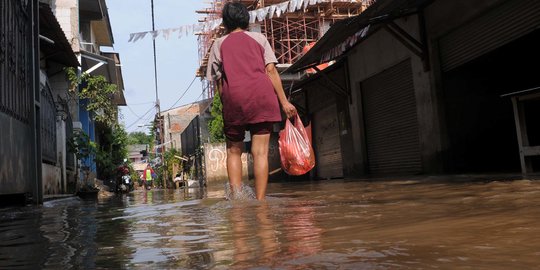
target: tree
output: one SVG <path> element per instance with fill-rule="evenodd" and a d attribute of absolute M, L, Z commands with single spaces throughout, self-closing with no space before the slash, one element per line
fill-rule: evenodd
<path fill-rule="evenodd" d="M 164 158 L 165 166 L 161 166 L 163 170 L 167 170 L 167 174 L 166 175 L 171 176 L 167 179 L 163 179 L 167 181 L 163 183 L 165 187 L 172 183 L 171 182 L 172 178 L 174 178 L 173 171 L 173 169 L 175 165 L 179 166 L 180 171 L 181 170 L 180 165 L 181 165 L 181 161 L 178 157 L 182 156 L 181 155 L 180 151 L 174 148 L 172 148 L 164 152 L 163 156 Z M 165 174 L 162 173 L 162 175 L 165 175 Z"/>
<path fill-rule="evenodd" d="M 154 139 L 151 133 L 150 135 L 149 135 L 143 132 L 138 131 L 136 132 L 130 132 L 127 136 L 127 143 L 128 145 L 141 144 L 147 144 L 149 145 L 153 143 Z"/>
<path fill-rule="evenodd" d="M 96 154 L 97 148 L 96 144 L 90 140 L 90 138 L 84 131 L 80 130 L 76 132 L 75 131 L 72 137 L 68 141 L 68 150 L 76 156 L 77 160 L 80 160 L 94 156 Z M 81 188 L 83 189 L 93 189 L 89 186 L 88 179 L 88 175 L 89 169 L 82 167 L 85 174 L 84 182 Z M 78 162 L 76 162 L 76 172 L 79 169 Z"/>
<path fill-rule="evenodd" d="M 217 142 L 225 142 L 225 136 L 223 130 L 224 125 L 222 111 L 222 103 L 219 94 L 215 94 L 213 100 L 211 107 L 211 113 L 212 119 L 209 121 L 208 125 L 210 136 L 210 141 L 214 143 Z"/>
<path fill-rule="evenodd" d="M 114 127 L 105 127 L 101 129 L 100 138 L 100 143 L 97 148 L 95 159 L 98 166 L 98 175 L 103 179 L 111 179 L 115 177 L 115 173 L 118 166 L 124 163 L 124 159 L 126 159 L 128 155 L 127 146 L 127 134 L 123 126 L 119 125 L 115 125 Z"/>
<path fill-rule="evenodd" d="M 113 96 L 117 91 L 117 86 L 108 82 L 106 78 L 100 75 L 94 76 L 87 73 L 79 74 L 75 68 L 72 67 L 64 69 L 71 83 L 69 92 L 71 96 L 75 96 L 80 100 L 87 100 L 86 109 L 90 112 L 97 125 L 101 125 L 99 144 L 91 141 L 88 136 L 83 132 L 79 134 L 72 139 L 71 146 L 78 159 L 92 157 L 96 163 L 98 168 L 98 174 L 104 179 L 109 179 L 113 177 L 116 171 L 116 167 L 122 164 L 127 156 L 127 134 L 123 126 L 119 125 L 117 121 L 119 115 L 116 104 L 112 101 Z"/>
<path fill-rule="evenodd" d="M 100 75 L 94 76 L 87 73 L 83 73 L 79 75 L 75 68 L 66 68 L 67 76 L 71 83 L 70 92 L 77 94 L 79 99 L 87 99 L 88 101 L 86 108 L 88 111 L 93 113 L 93 117 L 95 121 L 105 124 L 106 126 L 113 127 L 116 123 L 118 113 L 116 105 L 112 101 L 112 97 L 117 91 L 117 85 L 109 83 L 105 77 Z M 78 89 L 80 85 L 82 88 Z"/>
<path fill-rule="evenodd" d="M 113 130 L 112 152 L 113 154 L 113 161 L 118 164 L 123 162 L 128 156 L 127 143 L 128 140 L 127 133 L 123 125 L 117 125 Z"/>

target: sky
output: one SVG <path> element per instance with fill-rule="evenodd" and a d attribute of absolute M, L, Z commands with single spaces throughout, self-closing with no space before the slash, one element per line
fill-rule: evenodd
<path fill-rule="evenodd" d="M 154 107 L 156 98 L 155 93 L 152 39 L 148 36 L 134 43 L 128 41 L 131 33 L 152 31 L 151 6 L 151 0 L 106 0 L 114 39 L 114 48 L 103 49 L 103 51 L 113 51 L 120 54 L 124 84 L 124 93 L 128 106 L 119 108 L 122 116 L 120 122 L 124 124 L 128 132 L 141 131 L 146 132 L 153 118 L 156 112 Z M 171 108 L 194 79 L 196 71 L 199 65 L 197 36 L 191 34 L 180 38 L 175 35 L 166 40 L 161 36 L 156 38 L 158 94 L 162 111 Z M 154 7 L 155 29 L 176 28 L 183 25 L 190 25 L 198 22 L 203 16 L 195 12 L 210 6 L 202 0 L 154 0 Z M 185 95 L 177 102 L 176 107 L 200 100 L 202 91 L 201 81 L 198 77 Z"/>

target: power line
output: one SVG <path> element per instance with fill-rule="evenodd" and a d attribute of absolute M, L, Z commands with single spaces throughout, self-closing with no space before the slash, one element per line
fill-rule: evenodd
<path fill-rule="evenodd" d="M 135 103 L 129 103 L 129 105 L 134 106 L 141 105 L 152 104 L 155 102 L 151 101 L 149 102 Z"/>
<path fill-rule="evenodd" d="M 140 117 L 135 121 L 126 127 L 126 129 L 130 128 L 132 126 L 137 123 L 150 112 L 156 107 L 153 106 Z"/>
<path fill-rule="evenodd" d="M 183 112 L 187 112 L 195 103 L 199 101 L 199 99 L 203 96 L 204 92 L 202 92 L 197 99 Z"/>
<path fill-rule="evenodd" d="M 138 115 L 138 114 L 133 111 L 134 110 L 128 105 L 125 106 L 130 110 L 132 114 L 139 118 L 143 118 L 142 117 Z M 154 107 L 153 105 L 152 108 Z"/>
<path fill-rule="evenodd" d="M 137 123 L 149 113 L 155 106 L 153 106 L 146 112 L 141 116 L 139 116 L 128 106 L 127 106 L 130 111 L 136 116 L 139 118 L 125 128 L 127 129 L 131 127 Z M 182 94 L 168 110 L 172 109 L 185 95 L 187 92 L 191 87 L 195 81 L 197 77 L 195 76 L 189 85 L 184 91 Z M 197 101 L 201 98 L 204 93 L 203 91 L 196 100 Z M 187 110 L 186 111 L 192 107 L 193 105 L 192 103 L 191 106 L 187 108 Z"/>
<path fill-rule="evenodd" d="M 157 68 L 156 51 L 156 46 L 155 39 L 153 39 L 153 53 L 154 71 L 155 91 L 157 108 L 157 112 L 158 114 L 160 113 L 159 108 L 158 86 Z M 155 31 L 154 16 L 154 2 L 155 1 L 151 0 L 151 9 L 152 27 L 152 31 Z"/>
<path fill-rule="evenodd" d="M 197 77 L 195 76 L 194 78 L 187 88 L 182 94 L 176 101 L 168 110 L 172 109 L 184 96 L 193 84 Z"/>

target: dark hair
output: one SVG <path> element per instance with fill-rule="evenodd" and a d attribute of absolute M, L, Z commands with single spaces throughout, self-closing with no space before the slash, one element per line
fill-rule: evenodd
<path fill-rule="evenodd" d="M 248 11 L 246 7 L 242 3 L 236 2 L 229 2 L 224 5 L 222 10 L 222 14 L 223 24 L 228 32 L 232 31 L 239 27 L 244 30 L 248 28 L 250 16 Z"/>

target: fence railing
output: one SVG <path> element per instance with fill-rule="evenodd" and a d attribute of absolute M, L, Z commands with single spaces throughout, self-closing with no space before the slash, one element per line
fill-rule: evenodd
<path fill-rule="evenodd" d="M 75 168 L 75 161 L 76 163 L 74 152 L 73 154 L 70 150 L 69 143 L 73 137 L 73 120 L 71 116 L 67 102 L 65 102 L 61 104 L 61 105 L 66 113 L 65 123 L 66 147 L 66 168 L 70 170 L 74 170 Z"/>
<path fill-rule="evenodd" d="M 41 115 L 40 119 L 41 123 L 41 138 L 42 160 L 52 164 L 56 164 L 57 160 L 57 151 L 56 116 L 56 108 L 52 94 L 48 84 L 41 89 Z"/>
<path fill-rule="evenodd" d="M 2 0 L 0 3 L 1 16 L 0 14 L 0 111 L 12 117 L 25 123 L 29 123 L 31 105 L 29 102 L 29 94 L 32 92 L 27 90 L 30 86 L 31 58 L 28 52 L 30 43 L 29 24 L 28 14 L 24 11 L 28 9 L 28 1 L 12 0 Z"/>

